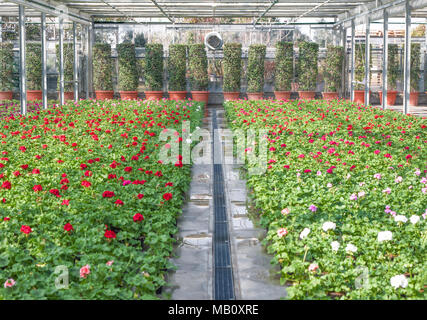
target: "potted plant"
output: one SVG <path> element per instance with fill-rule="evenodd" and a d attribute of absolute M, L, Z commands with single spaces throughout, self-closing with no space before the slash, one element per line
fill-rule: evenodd
<path fill-rule="evenodd" d="M 226 43 L 223 47 L 223 55 L 224 53 L 223 62 L 223 88 L 224 100 L 235 100 L 239 98 L 240 92 L 241 81 L 242 67 L 242 45 L 239 43 Z"/>
<path fill-rule="evenodd" d="M 185 100 L 187 91 L 186 90 L 186 56 L 187 46 L 182 44 L 173 44 L 169 46 L 168 69 L 169 77 L 168 88 L 169 98 L 175 100 Z"/>
<path fill-rule="evenodd" d="M 146 45 L 145 64 L 144 66 L 145 84 L 146 87 L 145 94 L 146 99 L 151 100 L 158 100 L 162 99 L 163 95 L 163 45 L 159 43 L 152 43 Z"/>
<path fill-rule="evenodd" d="M 397 92 L 396 90 L 397 86 L 397 80 L 399 76 L 399 58 L 398 53 L 399 49 L 397 44 L 389 44 L 388 49 L 388 55 L 387 78 L 387 105 L 394 105 L 396 100 Z M 382 91 L 379 91 L 380 103 L 381 105 L 383 97 Z"/>
<path fill-rule="evenodd" d="M 410 94 L 409 105 L 413 106 L 417 106 L 418 102 L 419 94 L 418 89 L 420 77 L 420 43 L 411 43 L 410 68 Z"/>
<path fill-rule="evenodd" d="M 300 98 L 305 99 L 314 99 L 318 73 L 318 55 L 319 47 L 317 43 L 303 41 L 299 43 L 298 71 L 298 81 L 299 91 L 298 91 Z"/>
<path fill-rule="evenodd" d="M 264 66 L 266 51 L 266 45 L 256 44 L 249 47 L 248 58 L 248 73 L 247 77 L 248 81 L 247 94 L 249 100 L 259 100 L 263 98 L 264 78 Z"/>
<path fill-rule="evenodd" d="M 74 49 L 73 44 L 69 43 L 65 43 L 63 46 L 63 54 L 64 76 L 64 100 L 74 100 L 74 92 L 73 79 L 74 81 L 73 73 Z M 60 59 L 59 45 L 56 45 L 56 57 L 57 67 L 59 71 L 59 63 L 60 65 L 59 57 Z M 57 90 L 60 91 L 60 80 L 58 76 L 58 83 Z"/>
<path fill-rule="evenodd" d="M 42 85 L 42 77 L 41 54 L 41 43 L 26 43 L 26 66 L 27 88 L 27 101 L 42 100 L 42 93 L 41 89 Z"/>
<path fill-rule="evenodd" d="M 274 75 L 275 73 L 275 89 L 274 93 L 276 99 L 289 100 L 291 93 L 291 87 L 293 75 L 293 43 L 280 41 L 276 43 L 275 68 Z"/>
<path fill-rule="evenodd" d="M 203 101 L 207 106 L 209 95 L 208 86 L 209 82 L 207 70 L 208 64 L 207 57 L 205 49 L 204 44 L 190 44 L 188 53 L 189 67 L 189 76 L 192 96 L 193 100 L 198 101 Z"/>
<path fill-rule="evenodd" d="M 1 43 L 0 46 L 0 100 L 12 100 L 12 90 L 14 85 L 13 78 L 13 67 L 14 63 L 13 48 L 13 43 Z"/>
<path fill-rule="evenodd" d="M 118 74 L 118 87 L 121 99 L 132 100 L 136 100 L 138 97 L 138 73 L 136 61 L 135 48 L 134 44 L 126 42 L 126 43 L 117 44 L 118 64 L 119 69 Z"/>
<path fill-rule="evenodd" d="M 338 91 L 341 86 L 342 79 L 342 75 L 344 56 L 344 52 L 343 47 L 339 46 L 328 46 L 326 55 L 324 68 L 325 86 L 325 92 L 323 92 L 323 98 L 329 100 L 334 99 L 338 99 L 339 97 Z"/>
<path fill-rule="evenodd" d="M 354 77 L 355 81 L 354 88 L 354 102 L 365 104 L 364 89 L 365 87 L 364 83 L 365 73 L 365 44 L 359 44 L 355 46 L 355 60 Z M 372 60 L 371 56 L 372 52 L 372 48 L 371 45 L 369 49 L 370 58 L 370 62 L 369 71 L 372 65 Z M 368 78 L 369 80 L 369 75 Z"/>
<path fill-rule="evenodd" d="M 114 95 L 112 80 L 112 71 L 111 52 L 111 48 L 110 44 L 104 43 L 96 43 L 93 47 L 93 80 L 96 98 L 97 99 L 113 99 Z"/>

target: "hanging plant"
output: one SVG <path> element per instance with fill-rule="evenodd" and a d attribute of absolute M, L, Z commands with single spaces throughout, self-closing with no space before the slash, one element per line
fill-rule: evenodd
<path fill-rule="evenodd" d="M 399 68 L 399 49 L 397 44 L 389 44 L 388 49 L 388 56 L 387 77 L 387 90 L 396 90 L 397 88 L 397 81 L 400 75 Z"/>
<path fill-rule="evenodd" d="M 266 46 L 258 44 L 256 45 L 252 45 L 249 47 L 248 60 L 248 72 L 247 76 L 248 84 L 247 92 L 252 93 L 256 93 L 263 92 L 264 84 L 264 66 L 266 51 Z"/>
<path fill-rule="evenodd" d="M 276 43 L 275 69 L 275 91 L 290 91 L 293 77 L 293 42 L 285 42 L 281 41 Z"/>
<path fill-rule="evenodd" d="M 168 86 L 170 91 L 186 91 L 186 54 L 187 46 L 182 44 L 174 44 L 169 46 L 168 69 L 169 79 Z"/>
<path fill-rule="evenodd" d="M 298 65 L 298 78 L 299 90 L 304 91 L 314 91 L 316 88 L 318 72 L 318 55 L 319 47 L 317 43 L 303 41 L 298 44 L 299 48 Z"/>
<path fill-rule="evenodd" d="M 342 76 L 342 71 L 344 58 L 344 54 L 343 47 L 339 46 L 328 46 L 326 55 L 324 68 L 325 86 L 325 92 L 338 92 L 341 86 Z"/>
<path fill-rule="evenodd" d="M 26 67 L 27 89 L 30 90 L 41 90 L 42 86 L 42 75 L 41 52 L 41 43 L 26 43 Z"/>
<path fill-rule="evenodd" d="M 420 77 L 420 44 L 418 43 L 412 43 L 411 45 L 410 66 L 410 91 L 414 92 L 418 92 L 419 83 Z"/>
<path fill-rule="evenodd" d="M 64 91 L 69 92 L 73 91 L 73 77 L 74 69 L 73 71 L 74 53 L 74 48 L 73 44 L 69 43 L 63 43 L 63 55 L 64 77 Z M 59 66 L 60 62 L 59 59 L 60 57 L 59 46 L 57 43 L 56 48 L 56 59 L 57 69 L 59 73 Z M 58 76 L 57 86 L 57 90 L 60 91 L 60 77 Z"/>
<path fill-rule="evenodd" d="M 188 57 L 189 61 L 189 78 L 190 82 L 191 90 L 198 91 L 207 91 L 209 82 L 207 71 L 207 57 L 205 48 L 203 44 L 190 44 L 189 47 L 189 53 Z"/>
<path fill-rule="evenodd" d="M 163 45 L 159 43 L 151 43 L 146 45 L 146 49 L 144 69 L 144 73 L 146 90 L 151 91 L 161 91 L 163 88 Z"/>
<path fill-rule="evenodd" d="M 14 58 L 13 51 L 13 43 L 1 43 L 0 46 L 0 91 L 10 91 L 14 88 L 13 73 Z"/>
<path fill-rule="evenodd" d="M 120 91 L 136 91 L 138 87 L 138 71 L 136 63 L 135 46 L 131 43 L 122 43 L 117 45 L 118 63 L 119 70 L 118 75 L 118 87 Z"/>
<path fill-rule="evenodd" d="M 113 91 L 112 77 L 112 73 L 113 67 L 111 59 L 111 48 L 110 44 L 104 43 L 96 43 L 93 48 L 93 81 L 95 90 L 103 91 L 104 90 L 109 91 Z"/>
<path fill-rule="evenodd" d="M 240 92 L 241 83 L 242 65 L 242 47 L 241 43 L 226 43 L 223 47 L 224 58 L 223 59 L 223 75 L 224 73 L 223 82 L 223 92 Z"/>

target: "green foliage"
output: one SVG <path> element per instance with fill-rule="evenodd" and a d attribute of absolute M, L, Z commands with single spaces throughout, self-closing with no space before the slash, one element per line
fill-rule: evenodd
<path fill-rule="evenodd" d="M 190 44 L 189 47 L 189 53 L 188 57 L 189 61 L 189 78 L 190 82 L 191 90 L 198 91 L 204 91 L 208 90 L 208 85 L 209 81 L 207 71 L 208 64 L 207 57 L 205 49 L 204 44 Z"/>
<path fill-rule="evenodd" d="M 365 86 L 362 84 L 357 82 L 364 82 L 365 74 L 365 44 L 363 43 L 359 43 L 361 44 L 356 44 L 355 49 L 355 61 L 354 78 L 356 82 L 354 85 L 356 91 L 357 90 L 364 90 Z M 370 70 L 372 67 L 372 45 L 370 45 L 370 51 L 369 49 L 370 59 Z M 370 79 L 370 73 L 367 78 Z"/>
<path fill-rule="evenodd" d="M 136 61 L 135 48 L 134 44 L 130 43 L 122 43 L 117 45 L 118 61 L 119 70 L 118 79 L 118 87 L 120 91 L 136 91 L 138 87 L 138 71 Z"/>
<path fill-rule="evenodd" d="M 344 54 L 343 47 L 337 46 L 328 46 L 326 55 L 324 71 L 325 81 L 325 92 L 338 92 L 341 86 L 342 76 L 342 70 L 344 58 Z"/>
<path fill-rule="evenodd" d="M 41 43 L 26 43 L 26 66 L 27 88 L 29 90 L 41 90 L 42 84 L 42 76 L 41 53 Z"/>
<path fill-rule="evenodd" d="M 410 69 L 410 89 L 413 93 L 418 91 L 419 82 L 420 78 L 420 55 L 421 53 L 420 48 L 420 44 L 418 43 L 413 43 L 411 44 Z"/>
<path fill-rule="evenodd" d="M 226 43 L 223 47 L 224 56 L 223 61 L 223 68 L 224 72 L 223 81 L 223 92 L 239 92 L 241 84 L 242 64 L 242 47 L 241 43 Z"/>
<path fill-rule="evenodd" d="M 389 44 L 388 47 L 388 56 L 387 77 L 387 89 L 390 90 L 396 90 L 397 85 L 397 81 L 400 75 L 399 68 L 399 49 L 397 44 Z"/>
<path fill-rule="evenodd" d="M 112 77 L 112 72 L 113 68 L 111 56 L 111 48 L 110 44 L 104 43 L 96 43 L 93 47 L 93 74 L 94 90 L 113 90 Z"/>
<path fill-rule="evenodd" d="M 63 61 L 64 65 L 64 90 L 65 92 L 69 92 L 73 91 L 73 73 L 74 51 L 74 47 L 72 43 L 64 43 L 63 46 L 63 51 L 64 57 Z M 59 73 L 60 54 L 59 51 L 59 46 L 57 43 L 56 48 L 56 59 L 57 69 Z M 58 78 L 57 89 L 60 90 L 60 79 L 58 75 Z"/>
<path fill-rule="evenodd" d="M 298 75 L 299 91 L 312 91 L 316 89 L 318 70 L 318 55 L 319 47 L 317 43 L 303 41 L 298 44 L 299 48 L 298 67 Z"/>
<path fill-rule="evenodd" d="M 1 43 L 0 46 L 0 91 L 11 91 L 14 85 L 13 76 L 14 57 L 13 52 L 13 43 Z"/>
<path fill-rule="evenodd" d="M 187 46 L 182 44 L 173 44 L 169 46 L 168 69 L 169 76 L 168 89 L 170 91 L 186 91 L 186 58 Z"/>
<path fill-rule="evenodd" d="M 252 93 L 263 92 L 264 84 L 264 66 L 266 51 L 266 45 L 256 44 L 249 47 L 248 59 L 247 76 L 248 87 L 247 88 L 247 92 Z"/>
<path fill-rule="evenodd" d="M 293 42 L 285 42 L 281 41 L 276 43 L 275 71 L 275 91 L 290 91 L 293 77 Z"/>
<path fill-rule="evenodd" d="M 151 91 L 159 91 L 163 90 L 163 45 L 158 43 L 152 43 L 146 45 L 146 51 L 144 68 L 145 82 L 146 90 Z"/>

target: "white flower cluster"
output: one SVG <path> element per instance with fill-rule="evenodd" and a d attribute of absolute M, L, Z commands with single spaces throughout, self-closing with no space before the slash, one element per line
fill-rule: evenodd
<path fill-rule="evenodd" d="M 391 285 L 396 289 L 400 288 L 398 287 L 406 288 L 408 285 L 408 281 L 404 274 L 400 275 L 397 275 L 392 277 L 390 280 Z"/>
<path fill-rule="evenodd" d="M 378 233 L 378 240 L 379 242 L 388 241 L 392 240 L 392 232 L 388 231 L 383 231 Z"/>
<path fill-rule="evenodd" d="M 329 230 L 335 230 L 336 226 L 336 224 L 330 221 L 325 222 L 322 226 L 322 228 L 326 233 Z"/>

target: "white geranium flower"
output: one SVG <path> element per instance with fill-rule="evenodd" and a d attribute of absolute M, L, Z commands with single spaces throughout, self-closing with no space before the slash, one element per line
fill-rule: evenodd
<path fill-rule="evenodd" d="M 350 243 L 348 245 L 347 243 L 346 249 L 345 247 L 346 252 L 350 252 L 353 253 L 357 251 L 357 247 L 354 245 Z"/>
<path fill-rule="evenodd" d="M 300 239 L 302 239 L 306 238 L 308 234 L 309 234 L 311 230 L 308 228 L 304 228 L 304 229 L 300 234 Z"/>
<path fill-rule="evenodd" d="M 326 232 L 329 230 L 334 230 L 336 228 L 336 224 L 332 222 L 328 221 L 326 222 L 322 225 L 322 229 Z"/>
<path fill-rule="evenodd" d="M 192 140 L 188 138 L 187 140 L 186 138 L 186 143 L 189 144 L 193 143 L 192 142 Z"/>
<path fill-rule="evenodd" d="M 388 241 L 392 240 L 392 232 L 388 231 L 382 231 L 378 233 L 378 241 L 380 242 L 384 241 Z"/>
<path fill-rule="evenodd" d="M 340 246 L 340 243 L 337 241 L 333 241 L 332 243 L 331 241 L 331 246 L 333 251 L 336 252 L 337 252 Z"/>
<path fill-rule="evenodd" d="M 412 215 L 410 218 L 410 222 L 415 225 L 417 223 L 420 221 L 420 217 L 417 215 Z"/>
<path fill-rule="evenodd" d="M 394 218 L 395 222 L 401 222 L 406 223 L 408 220 L 406 216 L 402 215 L 396 215 Z"/>
<path fill-rule="evenodd" d="M 400 288 L 398 287 L 406 288 L 408 285 L 408 281 L 404 274 L 400 275 L 393 276 L 390 280 L 391 286 L 392 286 L 396 289 Z"/>

